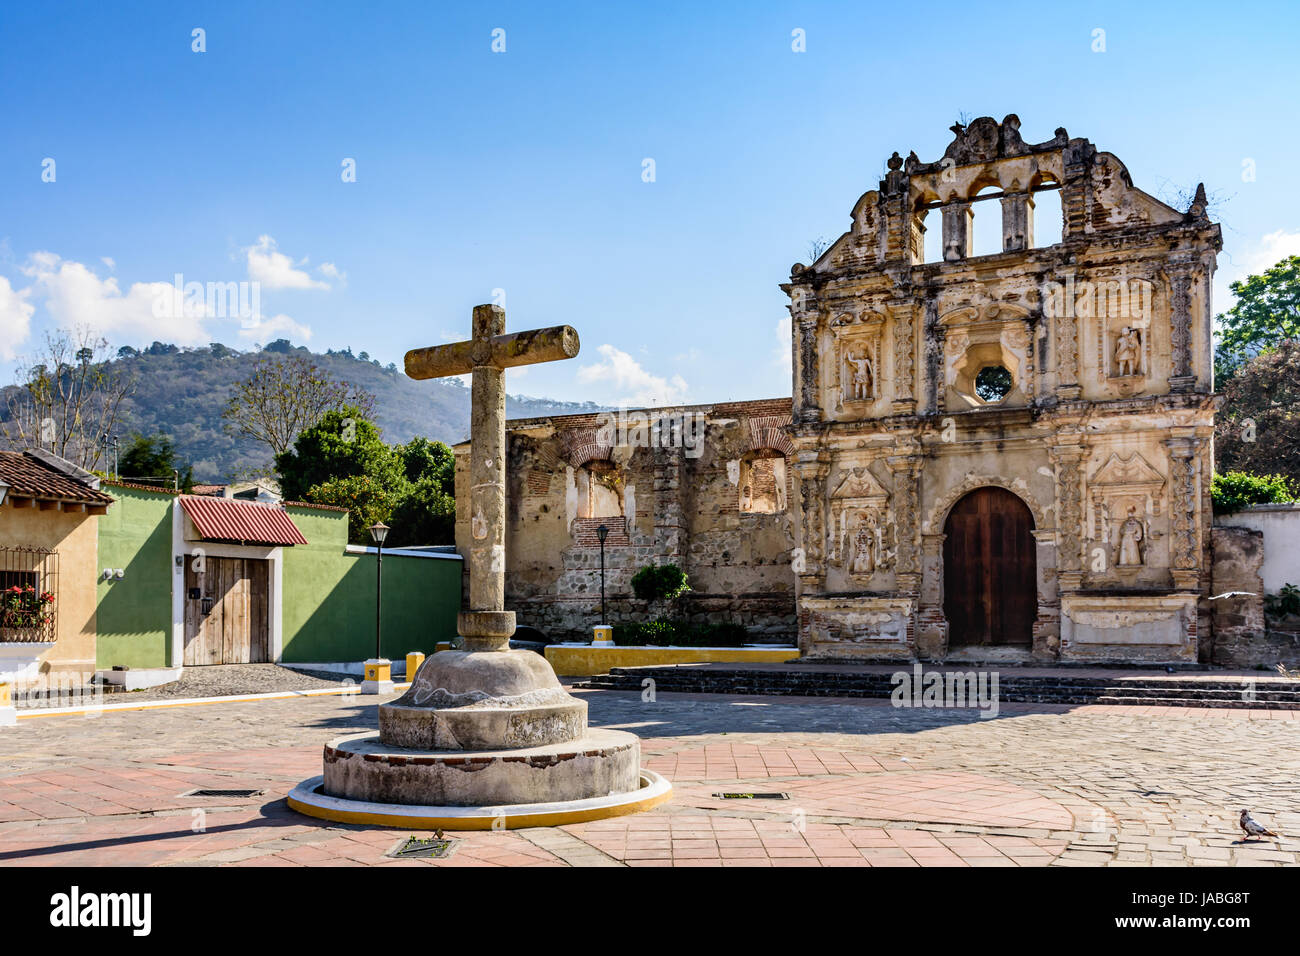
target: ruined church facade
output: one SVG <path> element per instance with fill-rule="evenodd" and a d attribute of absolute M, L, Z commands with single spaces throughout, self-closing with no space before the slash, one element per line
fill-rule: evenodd
<path fill-rule="evenodd" d="M 852 226 L 810 266 L 794 265 L 788 284 L 794 355 L 791 438 L 797 514 L 793 572 L 797 579 L 798 640 L 803 656 L 830 658 L 1079 661 L 1197 661 L 1199 635 L 1207 635 L 1213 416 L 1211 283 L 1221 242 L 1219 227 L 1208 220 L 1203 188 L 1182 212 L 1137 189 L 1120 159 L 1061 129 L 1046 143 L 1025 143 L 1015 116 L 954 125 L 955 138 L 937 162 L 892 155 L 885 178 L 852 207 Z M 1034 237 L 1036 202 L 1048 191 L 1060 193 L 1061 238 Z M 975 216 L 1001 220 L 1001 252 L 972 255 Z M 925 235 L 939 229 L 942 259 L 925 262 Z"/>

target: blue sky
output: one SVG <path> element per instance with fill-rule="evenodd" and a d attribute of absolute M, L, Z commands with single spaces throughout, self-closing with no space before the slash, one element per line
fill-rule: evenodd
<path fill-rule="evenodd" d="M 578 360 L 509 373 L 510 392 L 596 402 L 707 401 L 789 394 L 785 298 L 777 287 L 814 238 L 839 236 L 859 195 L 875 186 L 893 149 L 937 160 L 958 116 L 1019 114 L 1026 141 L 1044 141 L 1060 125 L 1120 157 L 1138 186 L 1158 195 L 1207 183 L 1225 231 L 1217 308 L 1227 306 L 1226 282 L 1300 250 L 1300 197 L 1289 175 L 1300 144 L 1294 59 L 1300 15 L 1293 4 L 1210 3 L 1057 5 L 944 3 L 502 4 L 217 3 L 5 4 L 0 10 L 0 83 L 5 105 L 0 150 L 0 372 L 5 382 L 49 328 L 89 323 L 116 344 L 224 342 L 242 348 L 283 335 L 319 350 L 346 347 L 398 365 L 406 349 L 465 337 L 471 307 L 503 289 L 510 329 L 572 323 L 584 341 Z M 246 330 L 233 318 L 154 314 L 155 291 L 178 273 L 197 282 L 260 281 L 263 326 Z M 192 29 L 205 30 L 206 52 L 192 52 Z M 356 182 L 341 181 L 344 160 L 356 160 Z M 806 52 L 792 51 L 793 30 L 805 31 Z M 505 30 L 505 53 L 491 51 L 496 28 Z M 644 159 L 654 159 L 655 181 L 642 181 Z M 54 159 L 55 182 L 42 182 L 45 159 Z"/>

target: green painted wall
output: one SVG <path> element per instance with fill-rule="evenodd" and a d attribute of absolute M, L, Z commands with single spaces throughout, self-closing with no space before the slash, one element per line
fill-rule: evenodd
<path fill-rule="evenodd" d="M 125 578 L 97 581 L 97 667 L 124 665 L 139 668 L 169 666 L 172 596 L 172 511 L 175 495 L 103 484 L 117 500 L 99 520 L 98 568 L 124 568 Z M 374 554 L 351 554 L 346 551 L 347 515 L 339 512 L 289 506 L 288 513 L 310 544 L 282 548 L 282 660 L 289 662 L 359 661 L 374 655 L 375 624 L 376 560 Z M 436 643 L 454 638 L 460 604 L 462 563 L 458 560 L 389 555 L 383 561 L 384 586 L 383 653 L 396 660 L 417 649 L 431 654 Z"/>
<path fill-rule="evenodd" d="M 347 517 L 345 513 L 289 506 L 286 510 L 310 544 L 283 548 L 283 660 L 287 662 L 358 661 L 373 656 L 375 647 L 376 555 L 346 553 Z M 386 555 L 383 561 L 383 655 L 395 660 L 414 650 L 432 654 L 436 643 L 456 637 L 456 617 L 460 608 L 462 561 Z"/>
<path fill-rule="evenodd" d="M 168 666 L 171 625 L 171 511 L 175 495 L 103 484 L 103 489 L 117 500 L 98 521 L 98 568 L 123 568 L 126 577 L 106 580 L 100 575 L 97 586 L 97 668 L 106 669 L 119 664 L 138 668 Z"/>

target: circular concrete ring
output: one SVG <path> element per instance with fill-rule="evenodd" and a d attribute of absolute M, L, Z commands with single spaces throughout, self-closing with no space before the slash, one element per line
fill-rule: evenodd
<path fill-rule="evenodd" d="M 324 776 L 311 777 L 293 789 L 287 799 L 288 805 L 299 813 L 333 822 L 421 830 L 483 830 L 562 826 L 646 811 L 672 798 L 672 784 L 654 771 L 641 769 L 640 787 L 632 792 L 581 800 L 488 807 L 428 806 L 371 803 L 331 797 L 320 792 Z"/>

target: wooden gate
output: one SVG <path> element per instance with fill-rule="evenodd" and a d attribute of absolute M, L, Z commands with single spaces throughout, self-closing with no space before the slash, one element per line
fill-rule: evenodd
<path fill-rule="evenodd" d="M 205 557 L 202 571 L 195 570 L 193 560 L 187 560 L 185 579 L 185 641 L 183 661 L 186 666 L 194 665 L 266 662 L 270 660 L 269 637 L 269 564 L 266 560 L 220 557 Z"/>
<path fill-rule="evenodd" d="M 1032 643 L 1032 628 L 1037 612 L 1036 559 L 1032 515 L 1026 504 L 1011 492 L 997 487 L 984 487 L 967 494 L 952 509 L 945 524 L 944 559 L 944 611 L 949 623 L 949 645 L 1026 645 Z"/>

